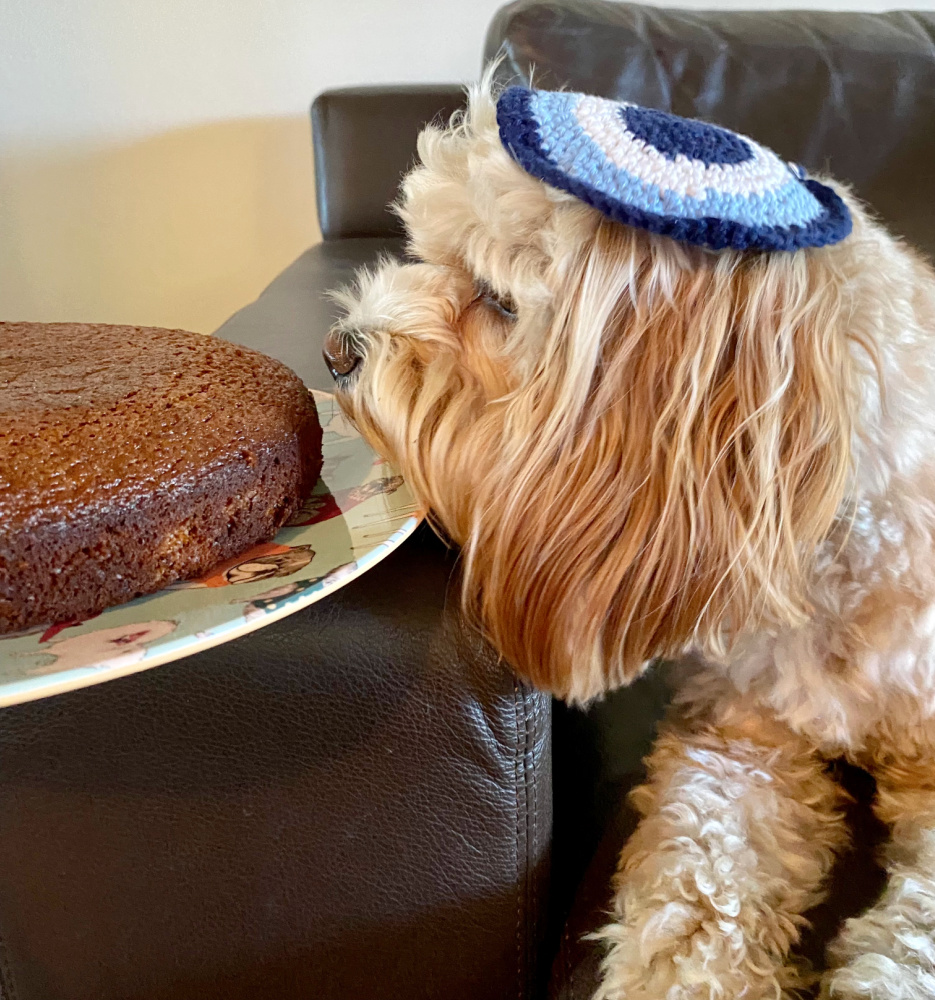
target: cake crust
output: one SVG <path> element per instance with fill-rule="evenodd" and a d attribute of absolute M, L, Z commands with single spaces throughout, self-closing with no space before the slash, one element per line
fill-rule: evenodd
<path fill-rule="evenodd" d="M 159 328 L 73 324 L 0 323 L 0 634 L 50 622 L 84 618 L 177 580 L 200 575 L 216 564 L 274 535 L 314 486 L 321 468 L 321 431 L 311 395 L 291 369 L 261 354 L 213 337 Z"/>

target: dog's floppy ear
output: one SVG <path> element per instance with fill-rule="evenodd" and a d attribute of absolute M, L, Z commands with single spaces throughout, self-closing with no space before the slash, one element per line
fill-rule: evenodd
<path fill-rule="evenodd" d="M 829 250 L 753 254 L 705 252 L 610 223 L 601 225 L 570 286 L 577 290 L 560 303 L 547 342 L 538 341 L 528 380 L 503 403 L 502 437 L 488 452 L 498 458 L 479 476 L 470 527 L 464 533 L 465 602 L 505 658 L 534 682 L 573 700 L 583 700 L 634 677 L 651 658 L 681 653 L 690 644 L 718 653 L 745 627 L 771 628 L 802 621 L 807 612 L 806 580 L 816 550 L 838 517 L 848 477 L 857 388 L 841 279 Z"/>

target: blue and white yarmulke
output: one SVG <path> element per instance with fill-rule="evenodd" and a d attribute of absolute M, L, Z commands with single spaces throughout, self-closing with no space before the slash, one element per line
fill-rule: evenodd
<path fill-rule="evenodd" d="M 721 127 L 632 104 L 576 93 L 540 91 L 514 86 L 500 96 L 496 110 L 501 140 L 513 158 L 531 175 L 584 201 L 617 222 L 713 249 L 790 250 L 834 244 L 851 232 L 849 209 L 832 189 L 806 177 L 805 171 L 750 139 Z"/>

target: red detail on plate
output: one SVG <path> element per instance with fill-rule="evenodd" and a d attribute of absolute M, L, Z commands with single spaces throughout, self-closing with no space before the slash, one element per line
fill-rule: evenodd
<path fill-rule="evenodd" d="M 52 624 L 43 632 L 38 643 L 45 643 L 50 641 L 67 628 L 78 626 L 99 616 L 99 613 L 84 619 L 72 619 L 65 621 Z"/>

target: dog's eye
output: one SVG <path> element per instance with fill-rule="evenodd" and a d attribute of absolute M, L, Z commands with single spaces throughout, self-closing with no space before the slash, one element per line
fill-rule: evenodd
<path fill-rule="evenodd" d="M 508 319 L 515 320 L 517 316 L 516 305 L 509 296 L 499 295 L 485 282 L 479 282 L 476 287 L 478 293 L 475 301 L 482 301 Z"/>

